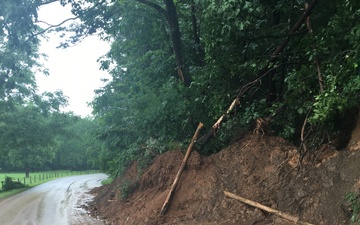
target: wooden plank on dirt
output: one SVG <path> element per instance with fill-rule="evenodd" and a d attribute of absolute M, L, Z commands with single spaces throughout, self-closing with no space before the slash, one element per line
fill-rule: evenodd
<path fill-rule="evenodd" d="M 303 225 L 315 225 L 310 223 L 303 221 L 301 221 L 298 216 L 296 216 L 277 210 L 267 206 L 263 205 L 259 203 L 245 198 L 237 195 L 230 192 L 224 191 L 225 196 L 238 200 L 244 203 L 260 209 L 276 215 L 283 218 L 293 222 L 293 223 Z"/>

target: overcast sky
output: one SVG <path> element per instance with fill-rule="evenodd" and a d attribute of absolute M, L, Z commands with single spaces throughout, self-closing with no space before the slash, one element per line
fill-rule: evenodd
<path fill-rule="evenodd" d="M 47 61 L 43 62 L 46 68 L 48 68 L 50 75 L 47 77 L 43 75 L 36 75 L 39 92 L 49 91 L 62 90 L 69 99 L 69 105 L 64 111 L 72 111 L 76 114 L 84 117 L 91 115 L 92 109 L 86 105 L 94 98 L 94 90 L 102 86 L 101 78 L 108 78 L 107 73 L 99 70 L 100 65 L 96 62 L 98 58 L 106 53 L 110 49 L 109 44 L 101 41 L 98 37 L 94 36 L 88 37 L 77 45 L 66 49 L 57 49 L 61 39 L 54 35 L 50 35 L 50 41 L 43 41 L 41 46 L 40 51 L 48 55 Z M 40 8 L 39 15 L 39 20 L 45 21 L 51 24 L 57 24 L 70 17 L 73 17 L 69 8 L 63 8 L 57 1 L 44 7 Z"/>

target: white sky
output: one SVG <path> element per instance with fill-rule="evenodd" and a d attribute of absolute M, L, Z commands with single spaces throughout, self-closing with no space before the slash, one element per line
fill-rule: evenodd
<path fill-rule="evenodd" d="M 87 103 L 92 101 L 95 95 L 93 91 L 104 85 L 100 78 L 110 78 L 107 73 L 99 70 L 100 64 L 96 62 L 98 58 L 107 53 L 110 48 L 109 44 L 101 41 L 98 37 L 94 36 L 88 37 L 80 43 L 75 46 L 65 49 L 56 49 L 61 40 L 57 34 L 51 34 L 49 41 L 42 41 L 40 52 L 47 54 L 48 58 L 47 61 L 43 62 L 44 66 L 49 69 L 49 76 L 38 74 L 36 78 L 39 92 L 49 91 L 62 90 L 65 96 L 69 97 L 69 106 L 64 109 L 64 111 L 73 111 L 75 114 L 83 117 L 91 115 L 92 108 L 88 107 Z M 63 8 L 59 2 L 55 2 L 39 9 L 39 20 L 52 24 L 57 24 L 68 18 L 73 17 L 69 7 Z"/>

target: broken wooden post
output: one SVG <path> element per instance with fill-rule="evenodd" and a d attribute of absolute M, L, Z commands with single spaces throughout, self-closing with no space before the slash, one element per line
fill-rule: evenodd
<path fill-rule="evenodd" d="M 188 159 L 189 158 L 194 144 L 200 131 L 203 126 L 204 125 L 200 122 L 194 134 L 190 144 L 189 145 L 184 158 L 181 164 L 173 183 L 168 195 L 162 208 L 160 212 L 161 214 L 165 214 L 170 202 L 175 190 L 178 183 L 180 179 L 182 173 L 184 169 Z"/>
<path fill-rule="evenodd" d="M 225 196 L 238 200 L 244 203 L 263 210 L 276 215 L 283 218 L 293 222 L 293 223 L 303 225 L 315 225 L 304 221 L 300 221 L 299 217 L 280 211 L 267 206 L 263 205 L 259 203 L 242 197 L 226 191 L 224 191 Z"/>
<path fill-rule="evenodd" d="M 214 124 L 206 134 L 199 139 L 199 142 L 201 146 L 200 148 L 202 149 L 217 132 L 224 121 L 226 117 L 235 107 L 235 106 L 240 104 L 240 102 L 239 98 L 235 98 L 227 110 Z"/>

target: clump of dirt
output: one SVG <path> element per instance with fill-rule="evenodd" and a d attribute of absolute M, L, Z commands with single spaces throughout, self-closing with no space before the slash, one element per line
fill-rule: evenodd
<path fill-rule="evenodd" d="M 206 157 L 201 157 L 197 152 L 193 152 L 188 165 L 181 178 L 166 214 L 160 216 L 160 212 L 183 158 L 183 153 L 179 151 L 169 151 L 156 158 L 151 166 L 138 178 L 137 173 L 137 164 L 132 165 L 124 178 L 120 178 L 111 184 L 95 189 L 96 197 L 89 207 L 91 214 L 104 220 L 109 224 L 153 225 L 166 224 L 190 225 L 197 224 L 208 225 L 253 224 L 262 225 L 267 224 L 278 225 L 293 224 L 288 221 L 279 217 L 225 196 L 223 192 L 228 191 L 279 210 L 298 216 L 303 220 L 318 225 L 328 225 L 351 224 L 348 206 L 343 198 L 350 191 L 359 191 L 360 185 L 360 151 L 337 151 L 330 147 L 326 147 L 317 158 L 316 164 L 305 161 L 301 168 L 297 164 L 297 148 L 280 137 L 253 134 L 247 136 L 216 154 Z M 129 194 L 128 199 L 121 199 L 125 179 L 134 183 L 134 192 Z"/>

